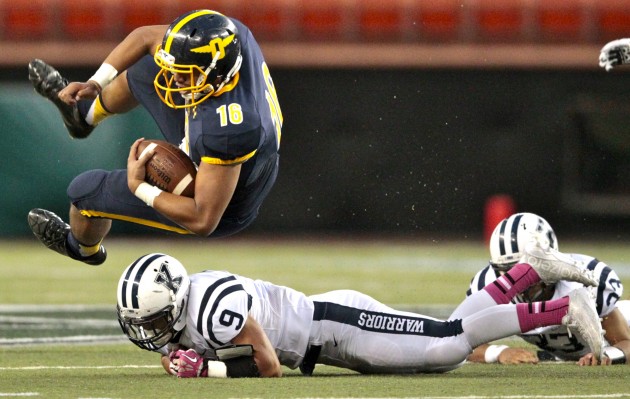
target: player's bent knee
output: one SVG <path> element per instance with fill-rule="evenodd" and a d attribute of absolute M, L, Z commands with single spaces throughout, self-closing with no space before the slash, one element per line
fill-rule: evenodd
<path fill-rule="evenodd" d="M 436 345 L 427 351 L 426 356 L 427 359 L 431 359 L 426 362 L 428 366 L 429 366 L 437 372 L 449 371 L 459 367 L 464 363 L 469 353 L 469 351 L 464 346 L 453 345 L 451 340 L 451 344 L 446 344 Z"/>
<path fill-rule="evenodd" d="M 67 188 L 67 194 L 71 202 L 73 202 L 93 195 L 98 191 L 107 175 L 109 173 L 104 170 L 90 170 L 83 173 L 74 178 Z"/>

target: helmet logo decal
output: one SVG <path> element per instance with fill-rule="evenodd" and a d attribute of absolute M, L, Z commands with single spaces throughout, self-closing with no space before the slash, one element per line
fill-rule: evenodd
<path fill-rule="evenodd" d="M 225 57 L 225 48 L 235 39 L 235 33 L 223 39 L 218 37 L 211 40 L 208 45 L 203 46 L 191 49 L 190 52 L 201 53 L 208 53 L 212 54 L 212 57 L 215 58 L 218 52 L 219 56 L 218 59 L 221 59 Z"/>
<path fill-rule="evenodd" d="M 173 277 L 168 267 L 168 263 L 164 262 L 160 265 L 160 269 L 155 279 L 155 283 L 164 285 L 171 290 L 176 294 L 180 287 L 184 277 L 180 276 Z"/>

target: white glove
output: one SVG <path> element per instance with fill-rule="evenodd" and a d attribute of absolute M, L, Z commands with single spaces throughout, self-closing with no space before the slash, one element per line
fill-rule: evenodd
<path fill-rule="evenodd" d="M 605 68 L 608 72 L 615 66 L 630 63 L 630 39 L 619 39 L 607 43 L 601 50 L 599 58 L 599 66 Z"/>

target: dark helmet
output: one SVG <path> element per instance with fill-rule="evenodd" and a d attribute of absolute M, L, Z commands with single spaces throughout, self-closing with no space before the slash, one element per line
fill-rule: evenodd
<path fill-rule="evenodd" d="M 238 72 L 242 63 L 241 42 L 237 27 L 229 18 L 217 12 L 209 10 L 195 10 L 181 16 L 171 23 L 164 37 L 162 44 L 156 51 L 154 57 L 156 63 L 161 69 L 154 81 L 155 88 L 159 96 L 170 108 L 183 108 L 195 106 L 210 96 L 219 92 Z M 175 78 L 173 74 L 183 75 L 188 78 L 189 85 L 184 87 L 175 85 Z M 173 93 L 178 93 L 187 100 L 185 105 L 177 105 L 173 99 Z"/>

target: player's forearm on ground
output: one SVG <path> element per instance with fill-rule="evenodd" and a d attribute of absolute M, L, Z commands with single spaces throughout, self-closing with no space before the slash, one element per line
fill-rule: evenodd
<path fill-rule="evenodd" d="M 161 42 L 168 26 L 166 25 L 157 25 L 153 26 L 146 26 L 137 28 L 128 35 L 123 41 L 118 44 L 106 58 L 103 63 L 111 65 L 120 73 L 128 68 L 144 56 L 148 54 L 154 54 L 157 47 Z"/>
<path fill-rule="evenodd" d="M 274 348 L 260 325 L 256 320 L 249 316 L 242 330 L 231 342 L 236 345 L 243 344 L 252 345 L 254 352 L 254 359 L 258 368 L 258 371 L 261 377 L 282 377 L 282 369 L 278 358 Z"/>
<path fill-rule="evenodd" d="M 169 356 L 163 355 L 162 355 L 161 359 L 161 363 L 167 374 L 171 375 L 173 374 L 170 368 L 170 361 Z"/>
<path fill-rule="evenodd" d="M 625 357 L 625 362 L 619 363 L 622 364 L 628 364 L 628 362 L 630 358 L 630 341 L 621 341 L 612 346 L 622 351 Z"/>
<path fill-rule="evenodd" d="M 473 352 L 469 355 L 467 360 L 474 363 L 485 363 L 485 353 L 486 349 L 490 346 L 488 344 L 484 344 L 474 348 Z"/>
<path fill-rule="evenodd" d="M 616 308 L 602 319 L 602 328 L 606 331 L 605 336 L 606 340 L 613 346 L 624 352 L 626 359 L 626 364 L 630 355 L 630 329 L 625 318 L 619 309 Z"/>

